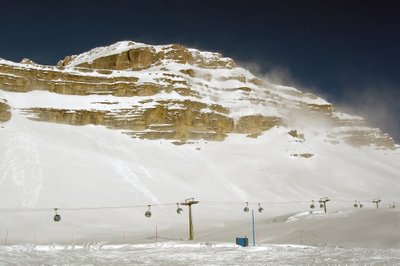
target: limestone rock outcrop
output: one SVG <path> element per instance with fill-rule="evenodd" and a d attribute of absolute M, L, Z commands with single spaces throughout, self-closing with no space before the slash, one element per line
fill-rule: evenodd
<path fill-rule="evenodd" d="M 27 58 L 23 58 L 20 63 L 22 64 L 33 65 L 38 65 L 36 63 L 31 60 Z"/>
<path fill-rule="evenodd" d="M 240 133 L 247 134 L 252 137 L 256 137 L 264 132 L 276 126 L 284 125 L 284 123 L 281 118 L 277 117 L 268 117 L 260 115 L 250 115 L 248 116 L 244 116 L 240 118 L 235 126 L 235 132 Z"/>
<path fill-rule="evenodd" d="M 120 70 L 131 69 L 138 70 L 147 68 L 158 61 L 158 56 L 155 51 L 149 48 L 145 47 L 145 48 L 132 49 L 121 53 L 107 56 L 96 59 L 91 62 L 85 62 L 78 65 L 78 67 L 88 68 L 93 69 L 105 69 Z"/>
<path fill-rule="evenodd" d="M 6 122 L 11 119 L 11 115 L 10 108 L 7 104 L 5 100 L 2 100 L 0 97 L 0 122 Z"/>
<path fill-rule="evenodd" d="M 77 110 L 73 111 L 64 109 L 44 108 L 31 108 L 22 110 L 27 114 L 34 114 L 34 120 L 68 124 L 73 125 L 85 125 L 90 124 L 99 125 L 103 125 L 109 128 L 128 130 L 126 133 L 135 137 L 150 139 L 172 139 L 183 140 L 196 139 L 223 140 L 227 133 L 233 132 L 234 126 L 233 119 L 225 115 L 216 113 L 204 112 L 200 109 L 210 107 L 203 103 L 187 101 L 180 102 L 178 101 L 172 103 L 179 108 L 167 108 L 172 102 L 167 102 L 159 101 L 154 108 L 142 109 L 138 106 L 127 109 L 119 109 L 117 112 L 93 110 Z M 128 115 L 133 112 L 133 116 Z"/>

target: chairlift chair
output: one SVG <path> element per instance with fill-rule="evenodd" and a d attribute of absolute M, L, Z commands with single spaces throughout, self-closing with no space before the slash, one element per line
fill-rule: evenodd
<path fill-rule="evenodd" d="M 261 207 L 260 203 L 258 203 L 259 209 L 258 207 L 258 212 L 261 213 L 262 213 L 264 209 Z"/>
<path fill-rule="evenodd" d="M 179 203 L 177 203 L 177 211 L 176 209 L 177 213 L 177 214 L 181 214 L 183 211 L 183 209 L 181 208 Z"/>
<path fill-rule="evenodd" d="M 153 215 L 152 214 L 150 210 L 151 205 L 148 205 L 148 209 L 145 213 L 145 217 L 149 218 Z"/>
<path fill-rule="evenodd" d="M 249 212 L 248 203 L 247 201 L 246 204 L 246 205 L 244 209 L 242 210 L 245 212 Z"/>
<path fill-rule="evenodd" d="M 61 214 L 60 216 L 57 212 L 58 208 L 54 208 L 55 214 L 53 219 L 55 222 L 59 222 L 61 219 Z"/>

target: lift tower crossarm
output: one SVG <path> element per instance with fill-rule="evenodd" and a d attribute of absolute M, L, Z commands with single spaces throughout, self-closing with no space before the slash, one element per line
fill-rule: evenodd
<path fill-rule="evenodd" d="M 375 198 L 377 199 L 373 199 L 372 202 L 376 204 L 376 208 L 379 208 L 379 204 L 382 200 L 379 198 Z"/>
<path fill-rule="evenodd" d="M 331 200 L 327 197 L 322 197 L 324 198 L 320 198 L 319 203 L 322 204 L 323 204 L 325 214 L 327 212 L 326 205 L 327 202 Z"/>

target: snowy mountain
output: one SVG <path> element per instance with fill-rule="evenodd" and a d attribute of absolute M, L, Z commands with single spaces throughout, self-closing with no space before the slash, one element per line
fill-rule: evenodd
<path fill-rule="evenodd" d="M 260 202 L 265 210 L 264 217 L 308 210 L 311 201 L 326 196 L 331 197 L 330 208 L 337 209 L 350 208 L 355 200 L 360 200 L 374 207 L 371 202 L 372 198 L 381 197 L 384 204 L 398 201 L 400 160 L 399 147 L 390 136 L 375 128 L 368 127 L 363 118 L 339 112 L 330 103 L 315 95 L 262 80 L 240 67 L 231 59 L 216 53 L 204 52 L 179 45 L 149 45 L 132 42 L 119 42 L 110 46 L 97 48 L 79 55 L 69 56 L 54 66 L 43 66 L 26 59 L 17 64 L 0 58 L 0 218 L 2 229 L 10 231 L 10 240 L 30 242 L 35 237 L 44 242 L 77 239 L 112 239 L 124 231 L 137 241 L 153 235 L 155 226 L 166 236 L 176 239 L 186 238 L 187 214 L 176 215 L 176 204 L 194 196 L 201 203 L 194 207 L 196 230 L 223 228 L 226 222 L 249 219 L 243 211 L 246 202 L 256 209 Z M 51 221 L 56 207 L 63 218 L 59 224 Z M 152 217 L 148 219 L 143 214 L 148 208 L 151 204 Z"/>

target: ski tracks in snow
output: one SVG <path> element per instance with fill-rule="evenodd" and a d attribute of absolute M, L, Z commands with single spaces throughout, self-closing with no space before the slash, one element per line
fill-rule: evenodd
<path fill-rule="evenodd" d="M 104 139 L 97 139 L 97 144 L 103 151 L 105 155 L 106 153 L 112 162 L 112 165 L 116 173 L 127 183 L 131 186 L 134 191 L 138 191 L 151 200 L 156 204 L 160 204 L 160 202 L 157 198 L 147 187 L 143 181 L 141 177 L 142 176 L 146 177 L 147 179 L 152 180 L 153 178 L 146 168 L 138 162 L 136 158 L 132 157 L 132 161 L 134 159 L 135 169 L 133 170 L 120 158 L 112 145 L 108 144 Z"/>
<path fill-rule="evenodd" d="M 118 160 L 113 162 L 113 166 L 116 172 L 128 183 L 137 190 L 144 194 L 147 198 L 151 199 L 154 203 L 160 204 L 160 203 L 156 197 L 152 194 L 150 190 L 146 188 L 146 187 L 140 179 L 138 175 L 132 171 L 131 170 L 122 160 Z"/>
<path fill-rule="evenodd" d="M 21 187 L 22 197 L 22 207 L 32 207 L 37 203 L 43 184 L 43 171 L 42 171 L 40 159 L 35 142 L 29 134 L 23 133 L 17 133 L 14 137 L 9 140 L 6 145 L 6 152 L 2 155 L 3 159 L 0 167 L 2 174 L 0 181 L 0 185 L 4 184 L 9 179 L 13 181 L 15 185 Z"/>

